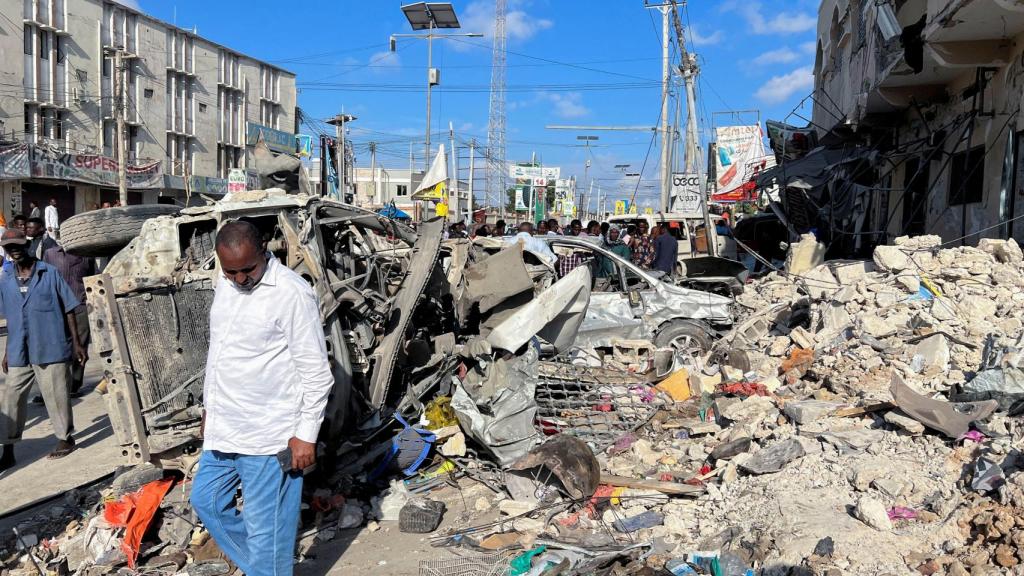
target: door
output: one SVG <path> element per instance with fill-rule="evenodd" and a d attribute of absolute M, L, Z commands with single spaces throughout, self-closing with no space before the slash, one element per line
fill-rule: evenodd
<path fill-rule="evenodd" d="M 595 278 L 587 311 L 578 333 L 576 343 L 583 346 L 598 347 L 609 347 L 615 340 L 649 338 L 643 322 L 643 300 L 639 292 L 647 285 L 636 273 L 631 276 L 626 274 L 626 268 L 614 260 L 610 260 L 614 272 L 607 278 Z M 595 265 L 590 268 L 597 271 L 600 258 L 605 257 L 603 252 L 590 251 L 594 258 Z M 631 281 L 634 287 L 630 289 Z"/>

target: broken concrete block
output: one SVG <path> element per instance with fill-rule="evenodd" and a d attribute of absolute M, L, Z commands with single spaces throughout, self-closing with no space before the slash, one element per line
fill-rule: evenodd
<path fill-rule="evenodd" d="M 700 393 L 713 393 L 717 387 L 722 381 L 722 375 L 717 371 L 713 374 L 708 375 L 700 371 L 695 371 L 690 374 L 690 385 L 695 394 Z"/>
<path fill-rule="evenodd" d="M 771 356 L 784 356 L 792 342 L 789 336 L 776 336 L 772 341 L 768 349 L 768 354 Z"/>
<path fill-rule="evenodd" d="M 446 441 L 440 448 L 440 452 L 443 456 L 452 457 L 461 457 L 466 455 L 466 440 L 465 436 L 462 432 L 458 432 Z"/>
<path fill-rule="evenodd" d="M 919 342 L 915 347 L 911 358 L 911 367 L 918 373 L 927 372 L 930 368 L 933 374 L 936 370 L 944 373 L 949 369 L 950 351 L 946 338 L 941 334 L 935 334 Z"/>
<path fill-rule="evenodd" d="M 905 484 L 899 480 L 891 478 L 879 478 L 872 481 L 871 485 L 883 494 L 892 499 L 898 498 L 903 492 L 905 488 Z"/>
<path fill-rule="evenodd" d="M 744 372 L 742 369 L 727 365 L 721 365 L 720 371 L 723 381 L 728 382 L 733 382 L 742 381 Z"/>
<path fill-rule="evenodd" d="M 813 348 L 815 343 L 815 339 L 813 335 L 804 328 L 799 326 L 791 330 L 789 336 L 793 343 L 795 343 L 799 348 L 809 349 Z"/>
<path fill-rule="evenodd" d="M 882 502 L 868 495 L 863 495 L 858 499 L 855 509 L 855 516 L 867 525 L 881 531 L 888 531 L 892 530 L 893 526 L 886 509 Z"/>
<path fill-rule="evenodd" d="M 863 260 L 865 261 L 848 261 L 832 262 L 832 270 L 835 277 L 839 283 L 845 286 L 852 284 L 875 270 L 874 262 Z"/>
<path fill-rule="evenodd" d="M 989 319 L 996 315 L 997 303 L 989 296 L 965 295 L 960 301 L 957 307 L 960 313 L 964 318 L 972 320 Z"/>
<path fill-rule="evenodd" d="M 919 236 L 901 236 L 894 239 L 894 244 L 909 250 L 924 250 L 939 247 L 943 241 L 939 235 L 921 235 Z"/>
<path fill-rule="evenodd" d="M 739 454 L 748 452 L 751 445 L 751 439 L 748 437 L 744 437 L 718 445 L 714 448 L 710 454 L 710 459 L 715 461 L 722 460 L 727 460 L 731 459 Z"/>
<path fill-rule="evenodd" d="M 830 305 L 826 305 L 822 312 L 822 323 L 824 332 L 834 333 L 844 328 L 852 323 L 853 319 L 846 310 L 845 306 L 837 303 L 833 303 Z"/>
<path fill-rule="evenodd" d="M 806 271 L 821 265 L 824 259 L 827 248 L 824 244 L 818 242 L 813 234 L 803 234 L 798 242 L 791 244 L 785 260 L 785 271 L 791 274 L 801 274 Z"/>
<path fill-rule="evenodd" d="M 978 248 L 985 252 L 993 255 L 999 262 L 1019 265 L 1024 262 L 1024 253 L 1014 239 L 1005 240 L 984 238 L 979 241 Z"/>
<path fill-rule="evenodd" d="M 827 416 L 841 405 L 836 403 L 813 400 L 804 400 L 802 401 L 790 401 L 785 404 L 783 411 L 791 420 L 798 424 L 803 425 Z"/>
<path fill-rule="evenodd" d="M 729 421 L 755 425 L 760 425 L 763 421 L 774 420 L 779 416 L 779 412 L 772 400 L 763 396 L 751 396 L 740 401 L 725 405 L 718 414 L 723 418 Z"/>
<path fill-rule="evenodd" d="M 896 277 L 897 282 L 907 293 L 916 294 L 920 291 L 920 280 L 916 275 L 906 274 L 901 274 Z"/>
<path fill-rule="evenodd" d="M 911 268 L 912 264 L 906 252 L 898 246 L 880 245 L 875 248 L 873 256 L 873 261 L 880 270 L 896 273 Z"/>
<path fill-rule="evenodd" d="M 951 321 L 957 319 L 953 303 L 944 297 L 935 297 L 933 300 L 929 310 L 931 316 L 936 320 L 942 322 Z"/>
<path fill-rule="evenodd" d="M 873 337 L 880 338 L 891 334 L 895 331 L 895 327 L 885 319 L 873 314 L 860 315 L 861 328 L 864 332 Z"/>
<path fill-rule="evenodd" d="M 806 292 L 808 296 L 815 300 L 821 300 L 829 297 L 839 290 L 841 286 L 827 265 L 820 265 L 802 274 L 802 280 L 801 285 Z"/>
<path fill-rule="evenodd" d="M 802 443 L 796 438 L 791 438 L 777 443 L 767 448 L 755 452 L 751 457 L 740 464 L 740 468 L 749 474 L 758 475 L 777 472 L 789 463 L 804 456 L 806 452 Z"/>

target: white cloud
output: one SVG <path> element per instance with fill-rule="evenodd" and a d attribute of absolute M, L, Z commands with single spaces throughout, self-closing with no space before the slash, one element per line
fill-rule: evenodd
<path fill-rule="evenodd" d="M 811 90 L 814 82 L 812 66 L 803 66 L 781 76 L 773 76 L 755 91 L 755 97 L 767 104 L 776 104 L 781 103 L 795 94 Z"/>
<path fill-rule="evenodd" d="M 400 67 L 401 63 L 398 53 L 388 50 L 384 50 L 371 55 L 367 63 L 371 68 L 372 70 L 381 71 L 387 71 L 388 68 L 396 68 Z"/>
<path fill-rule="evenodd" d="M 754 34 L 771 34 L 775 35 L 782 34 L 803 32 L 815 29 L 817 22 L 812 14 L 797 12 L 776 12 L 769 18 L 764 15 L 761 2 L 748 0 L 742 0 L 723 4 L 722 9 L 739 13 L 747 22 Z"/>
<path fill-rule="evenodd" d="M 809 41 L 807 42 L 801 43 L 799 47 L 801 51 L 807 54 L 814 54 L 816 50 L 816 41 Z"/>
<path fill-rule="evenodd" d="M 506 12 L 505 24 L 507 40 L 520 42 L 528 40 L 541 31 L 551 28 L 555 24 L 551 20 L 530 15 L 523 9 L 514 7 Z M 483 33 L 488 44 L 493 37 L 495 24 L 493 1 L 477 0 L 467 5 L 460 16 L 461 29 L 469 33 Z M 468 42 L 452 42 L 451 47 L 461 52 L 473 48 Z M 470 40 L 475 43 L 482 42 Z"/>
<path fill-rule="evenodd" d="M 723 38 L 723 32 L 720 30 L 716 30 L 710 34 L 707 35 L 701 34 L 696 26 L 690 26 L 687 31 L 686 38 L 687 42 L 690 42 L 696 46 L 704 46 L 718 44 Z"/>
<path fill-rule="evenodd" d="M 768 51 L 761 54 L 754 58 L 751 63 L 756 66 L 762 66 L 771 64 L 790 63 L 800 59 L 800 54 L 787 47 L 783 47 L 778 49 Z"/>
<path fill-rule="evenodd" d="M 584 117 L 589 114 L 590 110 L 582 104 L 582 95 L 578 92 L 567 92 L 563 93 L 543 93 L 543 97 L 552 103 L 555 115 L 567 119 Z"/>

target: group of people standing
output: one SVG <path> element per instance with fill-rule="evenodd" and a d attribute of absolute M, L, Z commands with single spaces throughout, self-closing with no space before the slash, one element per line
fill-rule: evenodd
<path fill-rule="evenodd" d="M 678 239 L 673 235 L 669 223 L 663 222 L 650 229 L 648 222 L 642 219 L 623 228 L 613 223 L 590 220 L 584 228 L 582 220 L 574 219 L 566 226 L 562 226 L 556 218 L 541 221 L 535 226 L 531 221 L 523 222 L 513 229 L 503 220 L 499 220 L 492 226 L 482 223 L 470 233 L 462 222 L 450 225 L 448 233 L 450 237 L 474 238 L 479 237 L 502 237 L 525 233 L 531 236 L 567 236 L 593 239 L 594 243 L 647 270 L 660 271 L 669 276 L 674 275 L 678 256 Z M 598 275 L 611 275 L 613 263 L 603 260 Z"/>

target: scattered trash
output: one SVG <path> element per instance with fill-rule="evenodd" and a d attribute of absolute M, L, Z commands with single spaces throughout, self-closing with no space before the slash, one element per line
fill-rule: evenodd
<path fill-rule="evenodd" d="M 430 533 L 437 529 L 442 520 L 446 507 L 443 502 L 432 500 L 415 498 L 410 500 L 403 506 L 399 515 L 399 527 L 402 532 L 415 533 Z"/>

